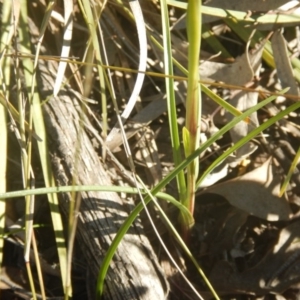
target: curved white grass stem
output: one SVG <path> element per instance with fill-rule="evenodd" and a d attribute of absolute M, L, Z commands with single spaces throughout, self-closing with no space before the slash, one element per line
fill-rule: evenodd
<path fill-rule="evenodd" d="M 137 30 L 139 42 L 140 52 L 139 69 L 138 67 L 139 72 L 137 76 L 134 88 L 125 109 L 121 115 L 121 118 L 118 118 L 118 123 L 111 131 L 107 138 L 107 142 L 112 141 L 117 131 L 119 132 L 120 127 L 125 123 L 135 105 L 143 84 L 145 75 L 147 60 L 147 42 L 146 29 L 142 11 L 138 0 L 129 1 L 129 4 L 135 19 L 136 23 Z"/>

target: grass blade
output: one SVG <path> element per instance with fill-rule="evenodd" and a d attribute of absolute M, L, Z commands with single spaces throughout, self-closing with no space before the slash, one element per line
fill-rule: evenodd
<path fill-rule="evenodd" d="M 165 83 L 167 96 L 167 107 L 168 113 L 171 143 L 173 151 L 173 158 L 175 167 L 179 165 L 182 161 L 181 149 L 179 131 L 177 121 L 176 103 L 175 96 L 174 79 L 172 78 L 173 74 L 173 65 L 171 43 L 171 38 L 170 33 L 168 12 L 166 1 L 162 0 L 161 3 L 161 9 L 162 25 L 163 37 L 164 71 L 167 76 L 165 79 Z M 183 170 L 181 171 L 176 178 L 179 194 L 179 198 L 180 202 L 183 202 L 186 195 L 186 184 Z"/>
<path fill-rule="evenodd" d="M 201 92 L 199 82 L 199 72 L 198 67 L 199 61 L 202 29 L 201 24 L 201 0 L 191 0 L 188 2 L 187 17 L 187 32 L 189 45 L 188 58 L 188 82 L 186 104 L 186 124 L 183 132 L 184 138 L 183 137 L 186 156 L 188 156 L 194 152 L 199 146 L 201 122 Z M 196 158 L 187 168 L 187 193 L 185 199 L 184 204 L 193 216 L 194 211 L 194 206 L 196 185 L 196 181 L 199 170 L 199 158 Z M 182 219 L 184 237 L 187 239 L 189 229 L 187 223 L 186 225 Z"/>
<path fill-rule="evenodd" d="M 64 34 L 61 53 L 61 57 L 67 58 L 69 55 L 70 49 L 73 30 L 73 1 L 65 0 L 64 1 Z M 63 80 L 67 63 L 66 61 L 60 61 L 58 67 L 56 80 L 54 85 L 54 89 L 53 93 L 56 97 L 58 93 Z"/>
<path fill-rule="evenodd" d="M 12 6 L 12 1 L 7 1 L 3 3 L 2 12 L 2 23 L 3 27 L 1 27 L 1 46 L 0 75 L 0 79 L 1 87 L 4 94 L 6 90 L 6 86 L 4 80 L 10 78 L 10 58 L 4 59 L 3 53 L 5 53 L 13 35 L 13 25 L 11 24 Z M 6 105 L 0 104 L 0 141 L 1 145 L 0 152 L 0 192 L 3 193 L 6 191 L 7 182 L 6 180 L 7 158 L 7 138 L 8 134 L 7 129 L 7 109 Z M 0 236 L 4 235 L 5 229 L 5 213 L 6 203 L 5 198 L 0 198 Z M 0 238 L 0 266 L 2 269 L 3 255 L 3 251 L 4 239 Z"/>
<path fill-rule="evenodd" d="M 50 163 L 49 151 L 47 144 L 47 138 L 41 105 L 40 96 L 39 98 L 37 83 L 32 77 L 35 73 L 35 68 L 30 58 L 25 58 L 22 61 L 24 69 L 25 82 L 27 86 L 32 86 L 33 81 L 34 92 L 29 96 L 32 100 L 32 109 L 33 123 L 37 134 L 43 141 L 38 142 L 38 146 L 43 172 L 46 187 L 56 186 Z M 60 264 L 62 279 L 62 283 L 65 288 L 66 282 L 66 272 L 67 268 L 65 240 L 63 234 L 63 226 L 58 205 L 58 199 L 56 194 L 50 194 L 48 197 L 53 225 L 56 237 L 56 241 Z M 27 21 L 28 17 L 27 12 L 27 2 L 24 0 L 21 3 L 21 14 L 19 32 L 21 44 L 20 45 L 21 52 L 29 55 L 30 57 L 31 51 L 28 25 Z"/>
<path fill-rule="evenodd" d="M 282 196 L 285 192 L 289 182 L 293 174 L 295 169 L 296 169 L 298 162 L 299 164 L 300 156 L 300 147 L 299 147 L 297 152 L 294 158 L 287 175 L 282 185 L 280 190 L 279 197 L 283 197 Z"/>
<path fill-rule="evenodd" d="M 103 264 L 98 277 L 97 289 L 97 294 L 101 293 L 103 289 L 104 280 L 111 261 L 117 248 L 123 237 L 126 233 L 143 208 L 143 204 L 141 203 L 135 207 L 135 208 L 128 217 L 119 230 L 111 244 L 103 261 Z M 154 196 L 162 189 L 172 180 L 177 176 L 178 172 L 184 169 L 197 157 L 206 149 L 216 141 L 220 136 L 219 132 L 202 145 L 188 157 L 177 167 L 173 170 L 163 179 L 151 190 L 151 194 Z M 259 103 L 242 114 L 242 115 L 235 118 L 223 128 L 221 129 L 223 134 L 228 131 L 239 122 L 243 120 L 254 112 L 263 107 L 267 104 L 276 99 L 276 96 L 272 96 L 267 99 Z M 288 109 L 286 114 L 300 107 L 300 101 Z M 265 129 L 262 125 L 260 127 L 256 128 L 255 133 L 258 134 Z M 151 200 L 150 196 L 146 196 L 144 201 L 147 205 Z M 272 120 L 274 124 L 278 119 L 277 117 L 274 121 L 273 117 Z M 268 124 L 269 126 L 273 123 L 269 122 Z M 249 141 L 245 139 L 244 143 Z M 255 135 L 250 138 L 251 140 Z M 239 147 L 243 146 L 241 144 Z"/>

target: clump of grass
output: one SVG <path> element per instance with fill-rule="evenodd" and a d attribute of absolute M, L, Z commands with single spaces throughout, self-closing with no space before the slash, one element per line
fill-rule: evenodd
<path fill-rule="evenodd" d="M 157 48 L 164 51 L 164 74 L 149 74 L 153 76 L 163 76 L 165 81 L 170 132 L 173 155 L 174 169 L 155 186 L 151 190 L 134 188 L 98 186 L 77 186 L 75 180 L 72 186 L 56 187 L 53 172 L 51 168 L 45 127 L 41 106 L 41 100 L 37 91 L 36 72 L 41 44 L 55 1 L 50 1 L 40 29 L 39 43 L 36 52 L 32 53 L 26 20 L 29 16 L 26 8 L 28 3 L 24 0 L 20 7 L 13 6 L 14 1 L 4 1 L 2 5 L 1 50 L 0 64 L 1 62 L 0 127 L 1 154 L 2 160 L 0 167 L 0 235 L 3 236 L 5 225 L 5 208 L 7 199 L 15 197 L 25 197 L 27 202 L 27 216 L 31 215 L 35 195 L 47 193 L 56 239 L 57 249 L 59 256 L 62 282 L 66 299 L 72 296 L 72 288 L 70 282 L 73 238 L 67 244 L 61 234 L 64 230 L 59 209 L 57 194 L 62 192 L 103 191 L 111 191 L 136 194 L 140 192 L 145 204 L 155 201 L 154 197 L 162 198 L 178 208 L 180 212 L 180 218 L 183 230 L 181 236 L 162 210 L 161 214 L 179 244 L 193 263 L 216 299 L 220 299 L 185 242 L 189 240 L 189 231 L 194 222 L 193 215 L 196 190 L 203 180 L 218 164 L 239 148 L 275 123 L 300 107 L 299 102 L 293 104 L 259 126 L 227 150 L 215 160 L 199 178 L 199 155 L 208 149 L 215 142 L 238 123 L 247 121 L 250 115 L 276 99 L 276 95 L 269 97 L 245 112 L 239 112 L 201 82 L 198 71 L 201 36 L 201 13 L 205 12 L 217 16 L 223 15 L 228 26 L 246 42 L 251 34 L 248 30 L 238 25 L 240 21 L 245 21 L 246 13 L 231 11 L 224 16 L 224 11 L 212 8 L 202 7 L 200 0 L 190 0 L 188 4 L 178 1 L 160 0 L 163 41 L 156 41 Z M 89 1 L 83 0 L 78 2 L 89 33 L 87 60 L 78 64 L 86 67 L 86 76 L 95 66 L 97 75 L 102 104 L 103 128 L 103 136 L 107 137 L 107 89 L 115 102 L 112 83 L 108 78 L 109 74 L 104 66 L 101 46 L 105 47 L 102 40 L 98 38 L 98 20 L 105 11 L 105 6 L 92 6 Z M 225 109 L 235 115 L 234 119 L 201 145 L 199 143 L 201 112 L 201 90 Z M 188 65 L 187 70 L 172 58 L 172 54 L 168 4 L 187 10 L 187 35 L 189 44 Z M 22 148 L 23 190 L 15 192 L 6 192 L 8 120 L 13 123 L 22 143 L 27 146 Z M 107 271 L 118 246 L 132 224 L 144 208 L 143 204 L 139 202 L 124 222 L 108 250 L 100 270 L 96 289 L 98 297 L 102 295 Z M 8 55 L 10 51 L 15 53 L 18 66 L 22 69 L 26 86 L 32 87 L 29 92 L 29 114 L 25 115 L 21 94 L 20 77 L 18 77 L 19 106 L 17 110 L 10 102 L 10 92 L 7 87 L 13 86 L 11 73 L 12 57 Z M 187 81 L 188 86 L 187 90 L 185 126 L 181 134 L 177 124 L 176 104 L 173 81 L 180 78 L 173 75 L 174 64 L 187 75 L 182 79 Z M 34 178 L 32 171 L 32 142 L 37 136 L 39 140 L 38 148 L 45 185 L 44 189 L 36 189 L 30 184 Z M 173 179 L 177 179 L 177 186 L 179 197 L 178 201 L 162 191 Z M 26 252 L 24 256 L 28 258 L 28 250 L 34 241 L 32 222 L 28 220 L 27 227 Z M 76 235 L 76 222 L 72 217 L 80 208 L 71 205 L 69 231 Z M 266 62 L 275 67 L 270 47 L 267 43 L 263 56 Z M 14 27 L 18 32 L 18 42 L 23 56 L 21 62 L 16 48 L 13 43 Z M 250 22 L 259 21 L 263 23 L 268 21 L 261 16 L 246 19 Z M 118 1 L 125 14 L 132 16 L 122 1 Z M 0 239 L 0 261 L 3 257 L 3 239 Z M 262 37 L 257 33 L 252 40 L 256 43 Z M 90 87 L 86 86 L 83 96 L 88 96 Z M 293 64 L 298 71 L 299 60 L 293 60 Z M 31 289 L 35 296 L 35 287 L 31 279 Z M 57 94 L 61 83 L 57 83 L 55 94 Z M 299 154 L 299 150 L 292 166 L 296 164 Z M 182 157 L 182 143 L 186 156 Z M 92 57 L 89 53 L 95 53 L 95 63 Z M 149 38 L 154 39 L 149 30 Z M 43 286 L 41 276 L 39 286 Z M 38 258 L 37 248 L 33 247 Z M 65 77 L 60 73 L 59 78 Z M 29 278 L 31 271 L 28 267 Z M 283 193 L 286 182 L 281 192 Z"/>

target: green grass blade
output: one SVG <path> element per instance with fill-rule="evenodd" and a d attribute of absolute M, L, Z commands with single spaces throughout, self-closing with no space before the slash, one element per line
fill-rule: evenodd
<path fill-rule="evenodd" d="M 11 24 L 12 3 L 11 1 L 7 1 L 3 3 L 2 12 L 1 41 L 0 52 L 1 50 L 0 69 L 0 85 L 4 94 L 6 91 L 6 84 L 5 79 L 8 81 L 10 77 L 10 68 L 11 58 L 4 58 L 4 53 L 5 53 L 13 35 L 13 24 Z M 1 145 L 0 154 L 0 192 L 2 193 L 6 192 L 7 180 L 6 181 L 7 157 L 8 146 L 7 143 L 8 132 L 7 129 L 7 108 L 5 104 L 0 104 L 0 141 Z M 5 198 L 0 198 L 0 236 L 4 235 L 5 227 L 5 213 L 6 203 Z M 4 239 L 0 237 L 0 268 L 2 268 L 3 256 L 3 251 Z M 7 93 L 5 97 L 8 97 Z"/>
<path fill-rule="evenodd" d="M 216 134 L 206 142 L 202 145 L 193 153 L 183 161 L 180 165 L 170 172 L 168 176 L 163 179 L 151 190 L 151 194 L 154 196 L 162 189 L 172 180 L 177 176 L 178 172 L 184 169 L 197 157 L 206 149 L 210 146 L 222 135 L 228 131 L 238 123 L 240 122 L 256 111 L 272 101 L 276 100 L 276 96 L 272 96 L 267 99 L 259 103 L 245 112 L 241 115 L 235 118 L 223 128 Z M 122 225 L 111 244 L 103 261 L 103 264 L 99 274 L 97 286 L 97 292 L 98 296 L 101 295 L 106 274 L 110 263 L 119 244 L 126 233 L 143 208 L 143 204 L 141 202 L 131 213 L 130 215 Z M 151 197 L 147 196 L 144 201 L 147 205 L 151 201 Z M 300 107 L 300 102 L 293 106 L 292 111 Z M 256 130 L 257 134 L 258 134 L 262 131 Z"/>
<path fill-rule="evenodd" d="M 206 86 L 200 82 L 201 86 L 201 90 L 214 101 L 225 109 L 233 115 L 238 116 L 242 114 L 242 112 L 238 110 L 233 106 L 229 103 L 213 92 Z M 179 69 L 182 72 L 186 75 L 188 75 L 188 70 L 181 65 L 180 63 L 173 58 L 173 62 Z M 152 36 L 151 35 L 151 39 L 156 46 L 162 51 L 164 51 L 164 49 L 162 45 Z M 246 118 L 245 121 L 248 122 L 249 118 Z"/>
<path fill-rule="evenodd" d="M 201 93 L 199 81 L 199 63 L 201 39 L 202 30 L 201 23 L 201 0 L 189 0 L 187 12 L 187 33 L 189 45 L 188 56 L 188 80 L 186 104 L 186 119 L 183 142 L 184 141 L 185 154 L 188 156 L 194 152 L 199 147 L 200 139 L 201 117 Z M 189 210 L 193 216 L 194 211 L 195 194 L 196 186 L 196 181 L 199 170 L 199 158 L 197 157 L 187 168 L 187 193 L 183 203 Z M 189 230 L 188 225 L 182 220 L 184 238 L 187 239 Z"/>
<path fill-rule="evenodd" d="M 162 193 L 156 194 L 162 189 L 173 179 L 175 178 L 179 171 L 183 170 L 194 159 L 215 141 L 223 134 L 229 130 L 239 122 L 240 122 L 255 111 L 264 106 L 275 99 L 277 97 L 272 96 L 253 107 L 238 117 L 234 119 L 222 129 L 221 133 L 218 133 L 200 147 L 191 155 L 186 159 L 165 178 L 151 191 L 152 195 L 156 195 L 161 197 L 164 196 L 166 200 L 171 201 L 172 198 L 172 203 L 182 210 L 184 210 L 183 206 L 178 201 L 167 195 Z M 77 192 L 82 191 L 90 191 L 94 190 L 101 191 L 124 191 L 137 193 L 137 190 L 132 188 L 116 187 L 108 186 L 110 187 L 101 187 L 93 186 L 77 187 L 72 186 L 68 187 L 54 187 L 45 189 L 36 189 L 32 191 L 27 190 L 0 194 L 0 198 L 9 198 L 23 196 L 33 194 L 55 193 L 75 191 Z M 99 278 L 98 285 L 100 280 L 104 281 L 108 267 L 116 249 L 122 238 L 143 208 L 142 202 L 134 210 L 120 229 L 112 243 L 103 262 L 103 264 Z M 300 107 L 300 102 L 299 102 L 288 108 L 286 112 L 275 119 L 271 119 L 273 123 L 286 114 Z M 265 128 L 259 127 L 255 133 L 258 134 Z M 144 202 L 148 203 L 151 199 L 150 197 L 146 197 Z M 267 126 L 271 125 L 269 122 Z"/>
<path fill-rule="evenodd" d="M 225 23 L 246 43 L 247 43 L 252 33 L 252 30 L 241 25 L 236 19 L 230 18 L 229 19 L 225 19 Z M 271 42 L 267 41 L 264 47 L 263 51 L 262 56 L 264 60 L 270 67 L 275 68 L 275 64 L 273 56 L 271 46 Z M 265 36 L 260 32 L 258 31 L 257 30 L 251 39 L 250 46 L 254 47 L 265 39 Z"/>
<path fill-rule="evenodd" d="M 175 167 L 179 165 L 182 161 L 181 149 L 179 132 L 177 120 L 176 104 L 174 88 L 174 79 L 166 76 L 165 82 L 167 97 L 167 103 L 169 123 L 171 142 L 172 147 L 173 151 L 173 158 Z M 165 74 L 169 76 L 173 76 L 173 63 L 172 59 L 171 38 L 169 24 L 169 19 L 167 5 L 165 0 L 161 0 L 161 6 L 162 28 L 163 34 L 164 62 Z M 182 203 L 186 195 L 186 184 L 183 170 L 176 176 L 179 195 L 179 199 Z"/>
<path fill-rule="evenodd" d="M 38 146 L 45 183 L 47 187 L 55 186 L 55 182 L 52 171 L 50 161 L 49 152 L 47 144 L 47 138 L 39 94 L 37 93 L 38 89 L 36 81 L 34 81 L 34 94 L 29 96 L 32 100 L 32 109 L 33 121 L 36 133 L 42 140 L 38 142 Z M 58 204 L 58 199 L 56 194 L 49 194 L 48 197 L 53 225 L 56 237 L 56 241 L 60 264 L 62 279 L 62 283 L 65 288 L 66 282 L 66 272 L 67 268 L 65 240 L 63 234 L 63 226 Z M 27 4 L 25 0 L 21 1 L 21 14 L 19 32 L 21 42 L 20 47 L 21 52 L 28 55 L 30 57 L 31 49 L 28 26 Z M 34 66 L 30 58 L 23 58 L 22 62 L 24 69 L 25 82 L 29 88 L 32 84 L 32 77 L 35 71 Z"/>
<path fill-rule="evenodd" d="M 203 31 L 202 33 L 202 37 L 203 41 L 207 43 L 213 51 L 213 53 L 221 53 L 221 57 L 224 58 L 232 58 L 232 57 L 225 47 L 222 44 L 216 36 L 210 29 L 208 25 L 202 24 Z"/>
<path fill-rule="evenodd" d="M 281 197 L 285 192 L 289 182 L 299 162 L 300 158 L 300 147 L 299 147 L 297 152 L 294 158 L 287 175 L 280 189 L 279 197 Z"/>
<path fill-rule="evenodd" d="M 243 26 L 240 26 L 240 23 L 235 19 L 230 18 L 232 19 L 226 19 L 225 21 L 228 26 L 243 40 L 247 42 L 249 37 L 251 34 L 252 30 Z M 275 69 L 276 68 L 275 63 L 273 56 L 273 53 L 270 41 L 267 41 L 264 48 L 263 53 L 263 58 L 266 63 L 270 66 Z M 289 57 L 291 57 L 291 61 L 293 68 L 294 76 L 297 81 L 300 82 L 300 61 L 297 57 L 293 57 L 292 53 L 289 50 Z M 257 31 L 254 35 L 251 40 L 251 46 L 255 47 L 255 45 L 261 42 L 265 37 L 261 32 Z"/>
<path fill-rule="evenodd" d="M 299 108 L 300 108 L 300 102 L 297 102 L 290 106 L 286 109 L 280 112 L 275 116 L 271 118 L 252 131 L 246 136 L 240 140 L 230 148 L 227 150 L 214 161 L 203 174 L 197 183 L 197 186 L 200 186 L 202 181 L 203 181 L 208 174 L 225 159 L 231 154 L 239 148 L 248 142 L 264 130 L 268 128 L 276 122 L 285 117 L 285 116 Z"/>
<path fill-rule="evenodd" d="M 283 13 L 272 13 L 274 14 L 267 13 L 263 15 L 259 13 L 250 15 L 246 12 L 225 9 L 207 6 L 202 6 L 201 13 L 207 15 L 218 17 L 224 19 L 234 18 L 239 21 L 260 24 L 281 24 L 285 25 L 297 23 L 300 21 L 299 15 L 295 15 Z M 171 0 L 167 0 L 167 3 L 172 6 L 183 9 L 187 10 L 187 3 L 181 1 Z"/>

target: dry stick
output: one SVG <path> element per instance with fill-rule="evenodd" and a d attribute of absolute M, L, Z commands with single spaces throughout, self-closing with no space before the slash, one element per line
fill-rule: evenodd
<path fill-rule="evenodd" d="M 115 299 L 133 299 L 135 294 L 141 299 L 162 299 L 166 289 L 166 282 L 157 261 L 146 237 L 140 232 L 138 227 L 132 227 L 133 234 L 126 235 L 117 251 L 117 262 L 114 261 L 107 275 L 106 288 L 106 296 L 114 295 Z M 82 251 L 88 262 L 92 279 L 89 283 L 93 294 L 95 288 L 94 283 L 107 248 L 123 220 L 127 215 L 127 205 L 134 205 L 129 199 L 126 205 L 116 193 L 96 192 L 90 192 L 81 192 L 82 200 L 80 212 L 78 216 L 77 236 Z M 74 154 L 74 146 L 76 142 L 79 123 L 74 119 L 79 119 L 79 113 L 75 111 L 80 107 L 76 98 L 71 98 L 70 93 L 67 91 L 60 96 L 60 101 L 50 99 L 45 106 L 45 117 L 53 159 L 56 169 L 56 177 L 60 185 L 68 185 L 74 165 L 72 158 Z M 82 138 L 83 145 L 80 162 L 78 168 L 78 184 L 103 185 L 112 185 L 88 137 L 84 131 Z M 53 80 L 49 73 L 50 65 L 40 70 L 44 81 L 40 85 L 44 92 L 51 93 Z M 60 202 L 63 214 L 68 215 L 68 205 L 70 198 L 69 194 L 63 194 Z M 147 289 L 146 293 L 139 289 L 142 286 Z M 89 117 L 84 121 L 90 126 Z M 132 278 L 129 283 L 128 277 Z"/>
<path fill-rule="evenodd" d="M 238 90 L 253 92 L 256 92 L 265 97 L 264 95 L 270 95 L 283 96 L 278 92 L 272 92 L 267 90 L 263 88 L 259 89 L 255 89 L 243 86 L 234 85 L 230 84 L 226 84 L 226 82 L 219 82 L 207 80 L 199 80 L 199 83 L 216 87 Z M 168 77 L 180 81 L 187 81 L 187 77 L 175 75 L 168 75 L 161 73 L 152 72 L 146 71 L 141 71 L 122 67 L 116 66 L 104 65 L 100 66 L 107 69 L 133 73 L 142 73 L 149 76 L 154 77 L 164 78 Z M 62 61 L 66 61 L 70 63 L 79 65 L 83 66 L 88 65 L 94 66 L 98 66 L 97 64 L 89 63 L 85 63 L 81 61 L 76 61 L 77 57 L 67 57 L 63 58 L 55 56 L 45 55 L 40 55 L 38 59 L 41 60 Z M 21 52 L 17 52 L 17 54 L 13 53 L 5 54 L 3 55 L 5 56 L 24 58 L 30 58 L 34 59 L 35 55 L 22 54 Z M 295 101 L 300 101 L 300 96 L 286 93 L 284 97 Z M 0 102 L 3 103 L 3 97 L 0 93 Z"/>

